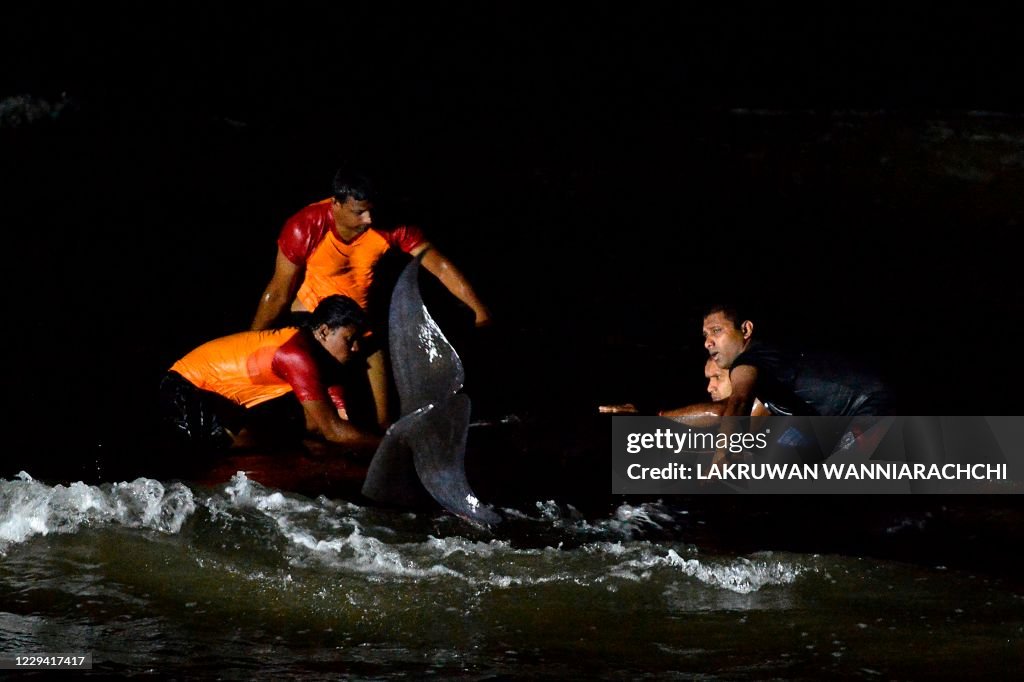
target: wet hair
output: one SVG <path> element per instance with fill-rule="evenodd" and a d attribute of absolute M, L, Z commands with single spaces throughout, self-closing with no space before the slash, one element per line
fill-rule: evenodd
<path fill-rule="evenodd" d="M 339 169 L 334 176 L 332 188 L 334 198 L 343 204 L 349 197 L 356 201 L 373 201 L 375 191 L 372 183 L 368 177 L 359 173 L 351 172 L 345 169 Z"/>
<path fill-rule="evenodd" d="M 714 360 L 715 359 L 709 356 L 705 362 L 703 370 L 704 372 L 705 378 L 711 378 L 707 376 L 707 370 L 708 366 L 712 366 L 717 369 L 718 367 Z"/>
<path fill-rule="evenodd" d="M 366 316 L 361 307 L 351 298 L 347 296 L 336 294 L 323 298 L 312 313 L 301 317 L 299 321 L 300 326 L 310 330 L 314 330 L 325 324 L 331 330 L 346 326 L 353 326 L 362 331 L 366 326 Z"/>
<path fill-rule="evenodd" d="M 732 302 L 726 303 L 717 303 L 707 308 L 703 316 L 705 318 L 716 313 L 720 313 L 733 324 L 736 329 L 740 329 L 741 324 L 745 321 L 752 319 L 746 307 Z"/>

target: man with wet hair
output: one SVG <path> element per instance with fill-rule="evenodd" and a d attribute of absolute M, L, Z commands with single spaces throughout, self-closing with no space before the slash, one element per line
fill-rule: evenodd
<path fill-rule="evenodd" d="M 700 403 L 658 412 L 659 416 L 680 417 L 713 417 L 721 416 L 724 410 L 726 402 L 732 393 L 732 388 L 728 370 L 720 368 L 710 357 L 705 364 L 704 371 L 704 377 L 708 381 L 706 389 L 711 399 L 711 403 Z M 753 416 L 766 416 L 770 414 L 760 400 L 755 399 L 749 414 Z"/>
<path fill-rule="evenodd" d="M 379 261 L 390 248 L 397 248 L 415 258 L 423 253 L 422 266 L 431 273 L 458 299 L 473 311 L 476 326 L 487 326 L 491 320 L 490 313 L 469 282 L 453 263 L 431 244 L 419 228 L 413 225 L 386 227 L 374 224 L 372 217 L 375 193 L 372 183 L 366 176 L 341 169 L 334 176 L 332 197 L 305 207 L 286 221 L 277 241 L 278 246 L 274 272 L 261 297 L 251 326 L 251 330 L 264 330 L 278 324 L 287 311 L 298 312 L 312 310 L 325 296 L 342 294 L 350 297 L 367 311 L 369 293 Z M 376 339 L 367 360 L 367 375 L 374 399 L 378 423 L 382 428 L 389 423 L 387 364 L 380 339 Z"/>
<path fill-rule="evenodd" d="M 711 403 L 697 403 L 683 407 L 660 411 L 658 416 L 685 417 L 705 417 L 720 416 L 724 408 L 725 401 L 731 394 L 732 390 L 728 371 L 717 366 L 713 360 L 709 358 L 705 364 L 704 375 L 708 382 L 706 388 L 711 399 Z M 617 414 L 638 414 L 637 408 L 631 403 L 614 405 L 601 405 L 598 409 L 600 413 Z M 751 416 L 766 416 L 770 414 L 759 400 L 754 400 Z"/>
<path fill-rule="evenodd" d="M 836 354 L 820 352 L 799 352 L 772 345 L 754 338 L 755 324 L 745 310 L 733 305 L 721 304 L 709 307 L 703 319 L 704 346 L 713 362 L 728 373 L 732 393 L 724 402 L 721 416 L 726 417 L 749 415 L 755 400 L 760 400 L 771 416 L 818 416 L 851 417 L 836 442 L 839 448 L 848 449 L 868 432 L 877 433 L 878 417 L 893 413 L 891 395 L 884 381 L 874 371 Z M 826 454 L 813 446 L 812 439 L 800 438 L 810 444 L 801 457 L 819 458 Z M 717 464 L 727 461 L 732 455 L 720 449 L 711 463 Z M 726 432 L 736 427 L 735 421 L 725 420 L 722 427 Z"/>
<path fill-rule="evenodd" d="M 721 368 L 715 363 L 713 359 L 709 358 L 705 364 L 704 375 L 708 382 L 706 389 L 712 401 L 717 403 L 726 399 L 731 395 L 732 390 L 728 375 L 728 371 Z"/>
<path fill-rule="evenodd" d="M 727 370 L 732 391 L 725 403 L 722 416 L 749 415 L 755 400 L 759 399 L 772 415 L 833 416 L 887 415 L 892 409 L 890 393 L 884 381 L 874 372 L 836 354 L 787 351 L 754 338 L 755 325 L 750 316 L 734 305 L 716 305 L 709 308 L 703 319 L 704 345 L 711 359 L 720 369 Z"/>
<path fill-rule="evenodd" d="M 301 408 L 306 433 L 357 451 L 372 452 L 380 442 L 377 435 L 354 425 L 348 418 L 342 385 L 344 381 L 343 367 L 357 357 L 366 322 L 365 314 L 354 300 L 346 296 L 332 295 L 321 300 L 311 314 L 301 318 L 301 326 L 262 331 L 248 331 L 212 340 L 196 348 L 174 363 L 161 382 L 160 389 L 164 422 L 173 438 L 184 445 L 218 449 L 243 443 L 242 429 L 273 412 L 266 407 L 290 400 L 286 394 L 293 394 Z"/>

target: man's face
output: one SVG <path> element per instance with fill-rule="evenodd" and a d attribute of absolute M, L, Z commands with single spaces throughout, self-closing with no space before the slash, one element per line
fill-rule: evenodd
<path fill-rule="evenodd" d="M 727 399 L 731 394 L 731 383 L 729 377 L 729 370 L 720 368 L 713 359 L 709 358 L 705 366 L 705 378 L 708 379 L 707 390 L 712 400 L 716 402 Z"/>
<path fill-rule="evenodd" d="M 371 202 L 356 200 L 348 196 L 344 202 L 340 202 L 336 199 L 332 199 L 332 212 L 337 233 L 344 239 L 348 240 L 359 236 L 372 226 L 371 210 L 372 206 Z"/>
<path fill-rule="evenodd" d="M 317 336 L 324 347 L 339 363 L 345 364 L 359 351 L 359 341 L 361 334 L 355 326 L 344 326 L 329 330 L 326 325 L 321 325 L 317 332 Z"/>
<path fill-rule="evenodd" d="M 716 312 L 704 318 L 703 324 L 704 346 L 708 351 L 711 358 L 721 368 L 730 368 L 734 360 L 744 349 L 752 330 L 748 322 L 743 324 L 750 328 L 743 332 L 739 329 L 721 312 Z"/>

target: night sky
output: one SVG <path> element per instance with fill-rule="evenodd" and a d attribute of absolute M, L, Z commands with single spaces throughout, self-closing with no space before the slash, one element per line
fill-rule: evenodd
<path fill-rule="evenodd" d="M 159 377 L 171 362 L 204 340 L 246 328 L 272 269 L 276 234 L 289 214 L 327 194 L 333 169 L 345 162 L 372 170 L 389 192 L 377 221 L 415 221 L 468 274 L 500 321 L 482 340 L 467 330 L 457 308 L 448 312 L 480 394 L 502 394 L 513 411 L 519 401 L 587 411 L 599 402 L 629 400 L 652 407 L 701 398 L 699 312 L 710 302 L 743 296 L 759 302 L 767 331 L 787 341 L 863 354 L 896 377 L 907 414 L 1021 414 L 1022 400 L 1005 375 L 1024 295 L 1009 237 L 1024 221 L 1024 70 L 1020 23 L 996 10 L 860 3 L 799 10 L 768 2 L 703 9 L 684 3 L 631 3 L 615 6 L 502 3 L 166 3 L 7 4 L 0 12 L 2 220 L 8 240 L 4 285 L 8 393 L 23 401 L 13 420 L 33 443 L 41 432 L 93 443 L 133 431 L 126 424 L 145 420 Z"/>

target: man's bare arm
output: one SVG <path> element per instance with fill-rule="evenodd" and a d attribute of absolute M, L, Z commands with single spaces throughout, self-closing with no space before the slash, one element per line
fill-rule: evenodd
<path fill-rule="evenodd" d="M 718 424 L 724 407 L 724 401 L 700 403 L 658 412 L 658 416 L 669 417 L 679 422 L 695 428 L 709 428 Z"/>
<path fill-rule="evenodd" d="M 251 330 L 261 330 L 270 328 L 281 316 L 291 303 L 300 283 L 304 272 L 304 268 L 293 263 L 278 249 L 273 276 L 261 296 L 255 316 L 251 325 Z"/>
<path fill-rule="evenodd" d="M 485 326 L 491 322 L 490 312 L 478 296 L 466 277 L 455 266 L 452 262 L 426 241 L 416 247 L 410 252 L 414 257 L 426 250 L 422 263 L 425 268 L 439 279 L 444 286 L 457 298 L 468 306 L 474 313 L 476 326 Z"/>
<path fill-rule="evenodd" d="M 757 376 L 757 369 L 750 365 L 741 365 L 730 370 L 729 378 L 732 385 L 732 392 L 726 402 L 721 416 L 750 416 L 754 405 Z"/>
<path fill-rule="evenodd" d="M 305 416 L 307 430 L 322 437 L 328 441 L 357 451 L 370 452 L 374 451 L 380 442 L 380 437 L 362 430 L 340 417 L 337 409 L 332 403 L 321 400 L 310 400 L 301 402 Z"/>

